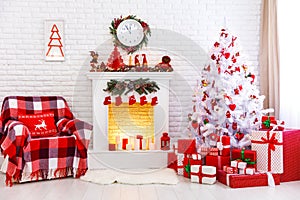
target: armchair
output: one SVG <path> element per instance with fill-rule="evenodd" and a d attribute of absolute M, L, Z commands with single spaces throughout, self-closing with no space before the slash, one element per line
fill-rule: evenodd
<path fill-rule="evenodd" d="M 88 168 L 87 156 L 87 152 L 93 125 L 75 118 L 70 109 L 65 99 L 59 96 L 9 96 L 4 98 L 2 106 L 0 121 L 0 149 L 5 158 L 2 169 L 6 174 L 6 185 L 11 186 L 16 182 L 21 182 L 59 178 L 70 176 L 77 178 L 85 174 Z"/>

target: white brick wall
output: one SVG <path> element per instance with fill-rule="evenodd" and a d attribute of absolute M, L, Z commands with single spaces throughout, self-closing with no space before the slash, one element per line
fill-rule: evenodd
<path fill-rule="evenodd" d="M 207 61 L 207 52 L 218 38 L 220 29 L 224 26 L 225 18 L 227 27 L 238 37 L 238 41 L 241 47 L 241 54 L 247 57 L 248 61 L 256 70 L 258 66 L 259 38 L 259 25 L 261 0 L 165 0 L 161 1 L 139 0 L 87 0 L 83 1 L 63 0 L 50 0 L 46 1 L 36 0 L 0 0 L 0 102 L 6 95 L 63 95 L 67 100 L 78 118 L 92 122 L 91 93 L 91 83 L 84 74 L 89 70 L 89 50 L 98 50 L 101 60 L 106 62 L 112 49 L 112 43 L 108 28 L 112 19 L 122 15 L 135 14 L 140 18 L 149 23 L 152 31 L 148 47 L 144 50 L 147 54 L 150 66 L 157 64 L 162 56 L 166 54 L 171 56 L 173 67 L 177 75 L 171 82 L 172 95 L 170 105 L 170 132 L 178 136 L 185 128 L 187 121 L 187 115 L 191 110 L 191 100 L 192 90 L 200 73 L 200 70 Z M 65 50 L 66 60 L 62 62 L 44 62 L 44 23 L 45 19 L 63 19 L 65 23 Z M 126 54 L 123 61 L 127 62 Z"/>

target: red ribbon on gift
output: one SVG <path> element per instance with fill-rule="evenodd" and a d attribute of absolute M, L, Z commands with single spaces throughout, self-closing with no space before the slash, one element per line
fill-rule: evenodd
<path fill-rule="evenodd" d="M 212 178 L 216 177 L 216 174 L 206 174 L 202 173 L 202 165 L 200 165 L 199 168 L 199 172 L 190 172 L 190 176 L 194 175 L 199 177 L 199 183 L 203 184 L 202 183 L 202 179 L 203 177 Z"/>
<path fill-rule="evenodd" d="M 270 131 L 267 131 L 267 138 L 261 137 L 261 141 L 253 140 L 251 140 L 252 143 L 263 144 L 268 144 L 268 171 L 271 171 L 271 151 L 275 151 L 276 148 L 275 145 L 283 145 L 283 143 L 278 142 L 278 140 L 274 137 L 276 137 L 276 133 L 273 133 L 271 137 L 270 136 Z"/>

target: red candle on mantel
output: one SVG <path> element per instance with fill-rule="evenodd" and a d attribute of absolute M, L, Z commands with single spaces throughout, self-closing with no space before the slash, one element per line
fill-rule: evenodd
<path fill-rule="evenodd" d="M 126 146 L 128 143 L 128 138 L 123 138 L 122 141 L 122 149 L 125 150 L 126 150 Z"/>
<path fill-rule="evenodd" d="M 139 149 L 142 150 L 142 144 L 143 136 L 141 135 L 137 135 L 136 138 L 137 139 L 141 140 L 140 141 L 139 145 Z"/>

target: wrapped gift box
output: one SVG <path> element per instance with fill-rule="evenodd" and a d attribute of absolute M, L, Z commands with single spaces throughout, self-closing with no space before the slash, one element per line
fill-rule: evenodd
<path fill-rule="evenodd" d="M 184 172 L 184 161 L 185 155 L 182 153 L 178 153 L 177 156 L 177 174 L 183 176 Z"/>
<path fill-rule="evenodd" d="M 261 129 L 266 130 L 270 130 L 273 128 L 269 125 L 271 125 L 271 121 L 274 122 L 272 121 L 276 121 L 274 116 L 262 116 L 262 120 Z"/>
<path fill-rule="evenodd" d="M 191 182 L 206 184 L 214 184 L 216 181 L 216 168 L 212 166 L 193 165 L 191 165 L 191 166 Z"/>
<path fill-rule="evenodd" d="M 282 131 L 253 131 L 252 130 L 251 135 L 252 150 L 257 151 L 257 170 L 260 171 L 265 172 L 269 171 L 273 173 L 283 173 L 283 135 Z"/>
<path fill-rule="evenodd" d="M 183 176 L 187 178 L 190 178 L 191 168 L 192 165 L 200 165 L 202 164 L 201 155 L 199 154 L 185 154 L 184 160 L 183 163 Z"/>
<path fill-rule="evenodd" d="M 228 156 L 213 156 L 207 155 L 206 158 L 206 165 L 210 166 L 214 166 L 218 169 L 223 169 L 223 166 L 230 165 L 230 157 Z"/>
<path fill-rule="evenodd" d="M 217 173 L 217 177 L 218 181 L 232 188 L 240 188 L 251 187 L 264 186 L 268 186 L 268 177 L 267 173 L 263 173 L 250 175 L 234 174 L 228 174 L 222 170 L 218 170 Z M 272 177 L 273 175 L 275 185 L 279 185 L 280 183 L 280 174 L 272 174 Z"/>
<path fill-rule="evenodd" d="M 239 160 L 243 161 L 247 163 L 247 167 L 255 168 L 256 170 L 257 156 L 257 152 L 253 150 L 236 149 L 233 149 L 231 153 L 232 153 L 231 161 L 232 160 Z"/>
<path fill-rule="evenodd" d="M 168 160 L 167 167 L 173 169 L 177 172 L 177 155 L 173 152 L 168 152 L 168 156 L 167 154 Z"/>
<path fill-rule="evenodd" d="M 219 149 L 217 148 L 209 148 L 209 150 L 208 155 L 213 156 L 218 156 L 219 154 Z"/>
<path fill-rule="evenodd" d="M 238 168 L 229 166 L 223 166 L 223 171 L 228 174 L 237 174 L 238 172 Z"/>
<path fill-rule="evenodd" d="M 299 146 L 300 142 L 300 130 L 294 129 L 295 130 L 289 129 L 283 131 L 283 165 L 284 171 L 282 175 L 281 173 L 281 182 L 295 181 L 300 180 L 300 166 L 299 162 L 300 158 L 300 150 Z"/>
<path fill-rule="evenodd" d="M 220 155 L 223 156 L 230 156 L 230 138 L 231 137 L 227 136 L 224 135 L 220 137 L 220 141 L 218 143 L 217 141 L 217 146 L 220 151 Z"/>
<path fill-rule="evenodd" d="M 194 154 L 197 153 L 196 146 L 196 140 L 194 139 L 178 139 L 178 153 L 190 154 Z"/>

